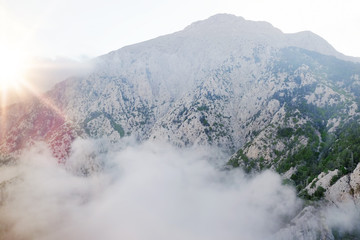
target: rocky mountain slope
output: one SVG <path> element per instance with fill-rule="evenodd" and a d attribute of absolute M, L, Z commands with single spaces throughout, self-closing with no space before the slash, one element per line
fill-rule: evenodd
<path fill-rule="evenodd" d="M 360 68 L 359 59 L 347 57 L 338 52 L 322 38 L 310 32 L 285 34 L 268 23 L 248 21 L 240 17 L 221 14 L 193 24 L 181 31 L 145 42 L 125 47 L 94 59 L 94 67 L 88 75 L 69 79 L 58 84 L 40 100 L 36 98 L 31 102 L 16 104 L 1 111 L 0 146 L 3 163 L 34 141 L 40 140 L 49 143 L 58 159 L 63 162 L 69 154 L 71 142 L 78 136 L 95 138 L 104 137 L 117 144 L 124 136 L 133 136 L 139 141 L 168 141 L 180 147 L 199 145 L 215 146 L 232 155 L 227 166 L 244 168 L 248 172 L 271 168 L 282 174 L 286 181 L 296 186 L 300 196 L 306 199 L 316 200 L 324 197 L 330 201 L 348 198 L 357 202 L 359 197 L 359 183 L 358 172 L 360 137 L 359 111 L 360 97 Z"/>
<path fill-rule="evenodd" d="M 69 79 L 59 84 L 47 94 L 50 102 L 63 112 L 59 117 L 71 125 L 81 128 L 88 135 L 92 137 L 106 136 L 115 142 L 125 135 L 134 135 L 140 140 L 151 138 L 166 139 L 181 146 L 195 144 L 215 144 L 233 152 L 250 140 L 253 132 L 261 128 L 258 121 L 251 121 L 260 111 L 265 121 L 269 121 L 279 108 L 279 102 L 272 97 L 281 90 L 296 88 L 318 80 L 312 73 L 306 73 L 306 64 L 282 70 L 281 62 L 291 60 L 289 51 L 303 51 L 294 49 L 280 50 L 290 46 L 313 50 L 327 55 L 341 56 L 324 40 L 312 33 L 284 34 L 279 30 L 264 22 L 254 22 L 230 15 L 217 15 L 206 20 L 194 23 L 182 31 L 142 43 L 126 47 L 95 59 L 95 67 L 89 75 L 78 79 Z M 32 103 L 28 103 L 25 112 L 20 113 L 17 109 L 24 105 L 9 107 L 6 122 L 11 124 L 1 131 L 3 135 L 12 136 L 4 133 L 11 131 L 25 132 L 19 128 L 19 121 L 32 119 L 27 128 L 34 128 L 30 125 L 38 123 L 52 132 L 56 132 L 49 124 L 45 127 L 43 122 L 29 117 L 24 118 L 24 114 L 38 116 L 44 113 L 36 100 Z M 45 136 L 41 130 L 27 136 L 33 139 L 41 139 Z M 15 150 L 23 145 L 6 138 L 2 145 L 11 142 Z M 47 118 L 50 122 L 60 114 L 55 113 Z M 300 85 L 293 80 L 303 74 Z"/>

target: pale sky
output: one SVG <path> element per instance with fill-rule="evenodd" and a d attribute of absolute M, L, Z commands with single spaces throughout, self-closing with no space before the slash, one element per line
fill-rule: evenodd
<path fill-rule="evenodd" d="M 347 55 L 360 57 L 360 0 L 303 0 L 299 1 L 283 0 L 183 0 L 179 1 L 159 0 L 148 1 L 142 0 L 0 0 L 0 47 L 11 49 L 18 49 L 30 56 L 55 59 L 58 57 L 75 59 L 80 60 L 85 58 L 98 56 L 127 45 L 139 42 L 170 33 L 181 30 L 194 21 L 202 20 L 218 13 L 228 13 L 243 17 L 249 20 L 260 20 L 267 21 L 284 32 L 288 33 L 309 30 L 324 38 L 339 51 Z"/>

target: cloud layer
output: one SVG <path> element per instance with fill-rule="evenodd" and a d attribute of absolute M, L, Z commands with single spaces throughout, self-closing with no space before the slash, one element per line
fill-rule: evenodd
<path fill-rule="evenodd" d="M 168 146 L 151 143 L 136 145 L 128 144 L 125 148 L 114 150 L 103 140 L 77 140 L 73 146 L 73 154 L 64 167 L 58 164 L 45 145 L 39 144 L 26 152 L 17 165 L 2 167 L 0 171 L 1 192 L 0 199 L 2 205 L 0 209 L 0 233 L 4 239 L 182 239 L 198 240 L 227 239 L 266 239 L 294 215 L 300 206 L 293 189 L 282 185 L 279 175 L 269 171 L 250 177 L 237 170 L 229 171 L 220 170 L 208 161 L 213 152 L 204 149 L 180 150 Z"/>

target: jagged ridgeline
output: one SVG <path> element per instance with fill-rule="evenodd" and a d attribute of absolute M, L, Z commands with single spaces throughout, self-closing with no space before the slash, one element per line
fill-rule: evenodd
<path fill-rule="evenodd" d="M 256 132 L 251 139 L 232 156 L 228 164 L 234 167 L 243 167 L 247 172 L 258 171 L 271 168 L 286 176 L 288 181 L 295 185 L 301 196 L 318 200 L 326 190 L 320 186 L 310 196 L 304 188 L 310 184 L 315 187 L 314 179 L 321 173 L 338 170 L 331 180 L 331 185 L 343 176 L 353 172 L 360 160 L 360 120 L 358 107 L 360 103 L 360 64 L 347 61 L 343 61 L 331 56 L 327 56 L 314 52 L 297 48 L 286 48 L 278 52 L 278 57 L 270 71 L 277 76 L 286 76 L 284 81 L 295 86 L 277 91 L 271 98 L 279 104 L 279 111 L 274 114 L 272 120 Z"/>

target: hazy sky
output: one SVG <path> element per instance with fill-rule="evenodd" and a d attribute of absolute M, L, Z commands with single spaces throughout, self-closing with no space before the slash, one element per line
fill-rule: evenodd
<path fill-rule="evenodd" d="M 28 56 L 38 56 L 47 58 L 66 57 L 78 59 L 97 56 L 133 43 L 144 41 L 158 36 L 178 31 L 195 21 L 205 19 L 217 13 L 230 13 L 251 20 L 261 20 L 268 21 L 284 32 L 295 32 L 305 30 L 311 30 L 324 38 L 339 51 L 345 54 L 360 57 L 360 13 L 360 0 L 303 0 L 299 1 L 279 0 L 215 0 L 183 0 L 179 1 L 159 0 L 134 0 L 130 1 L 118 0 L 0 0 L 0 43 L 7 48 L 22 49 Z"/>

